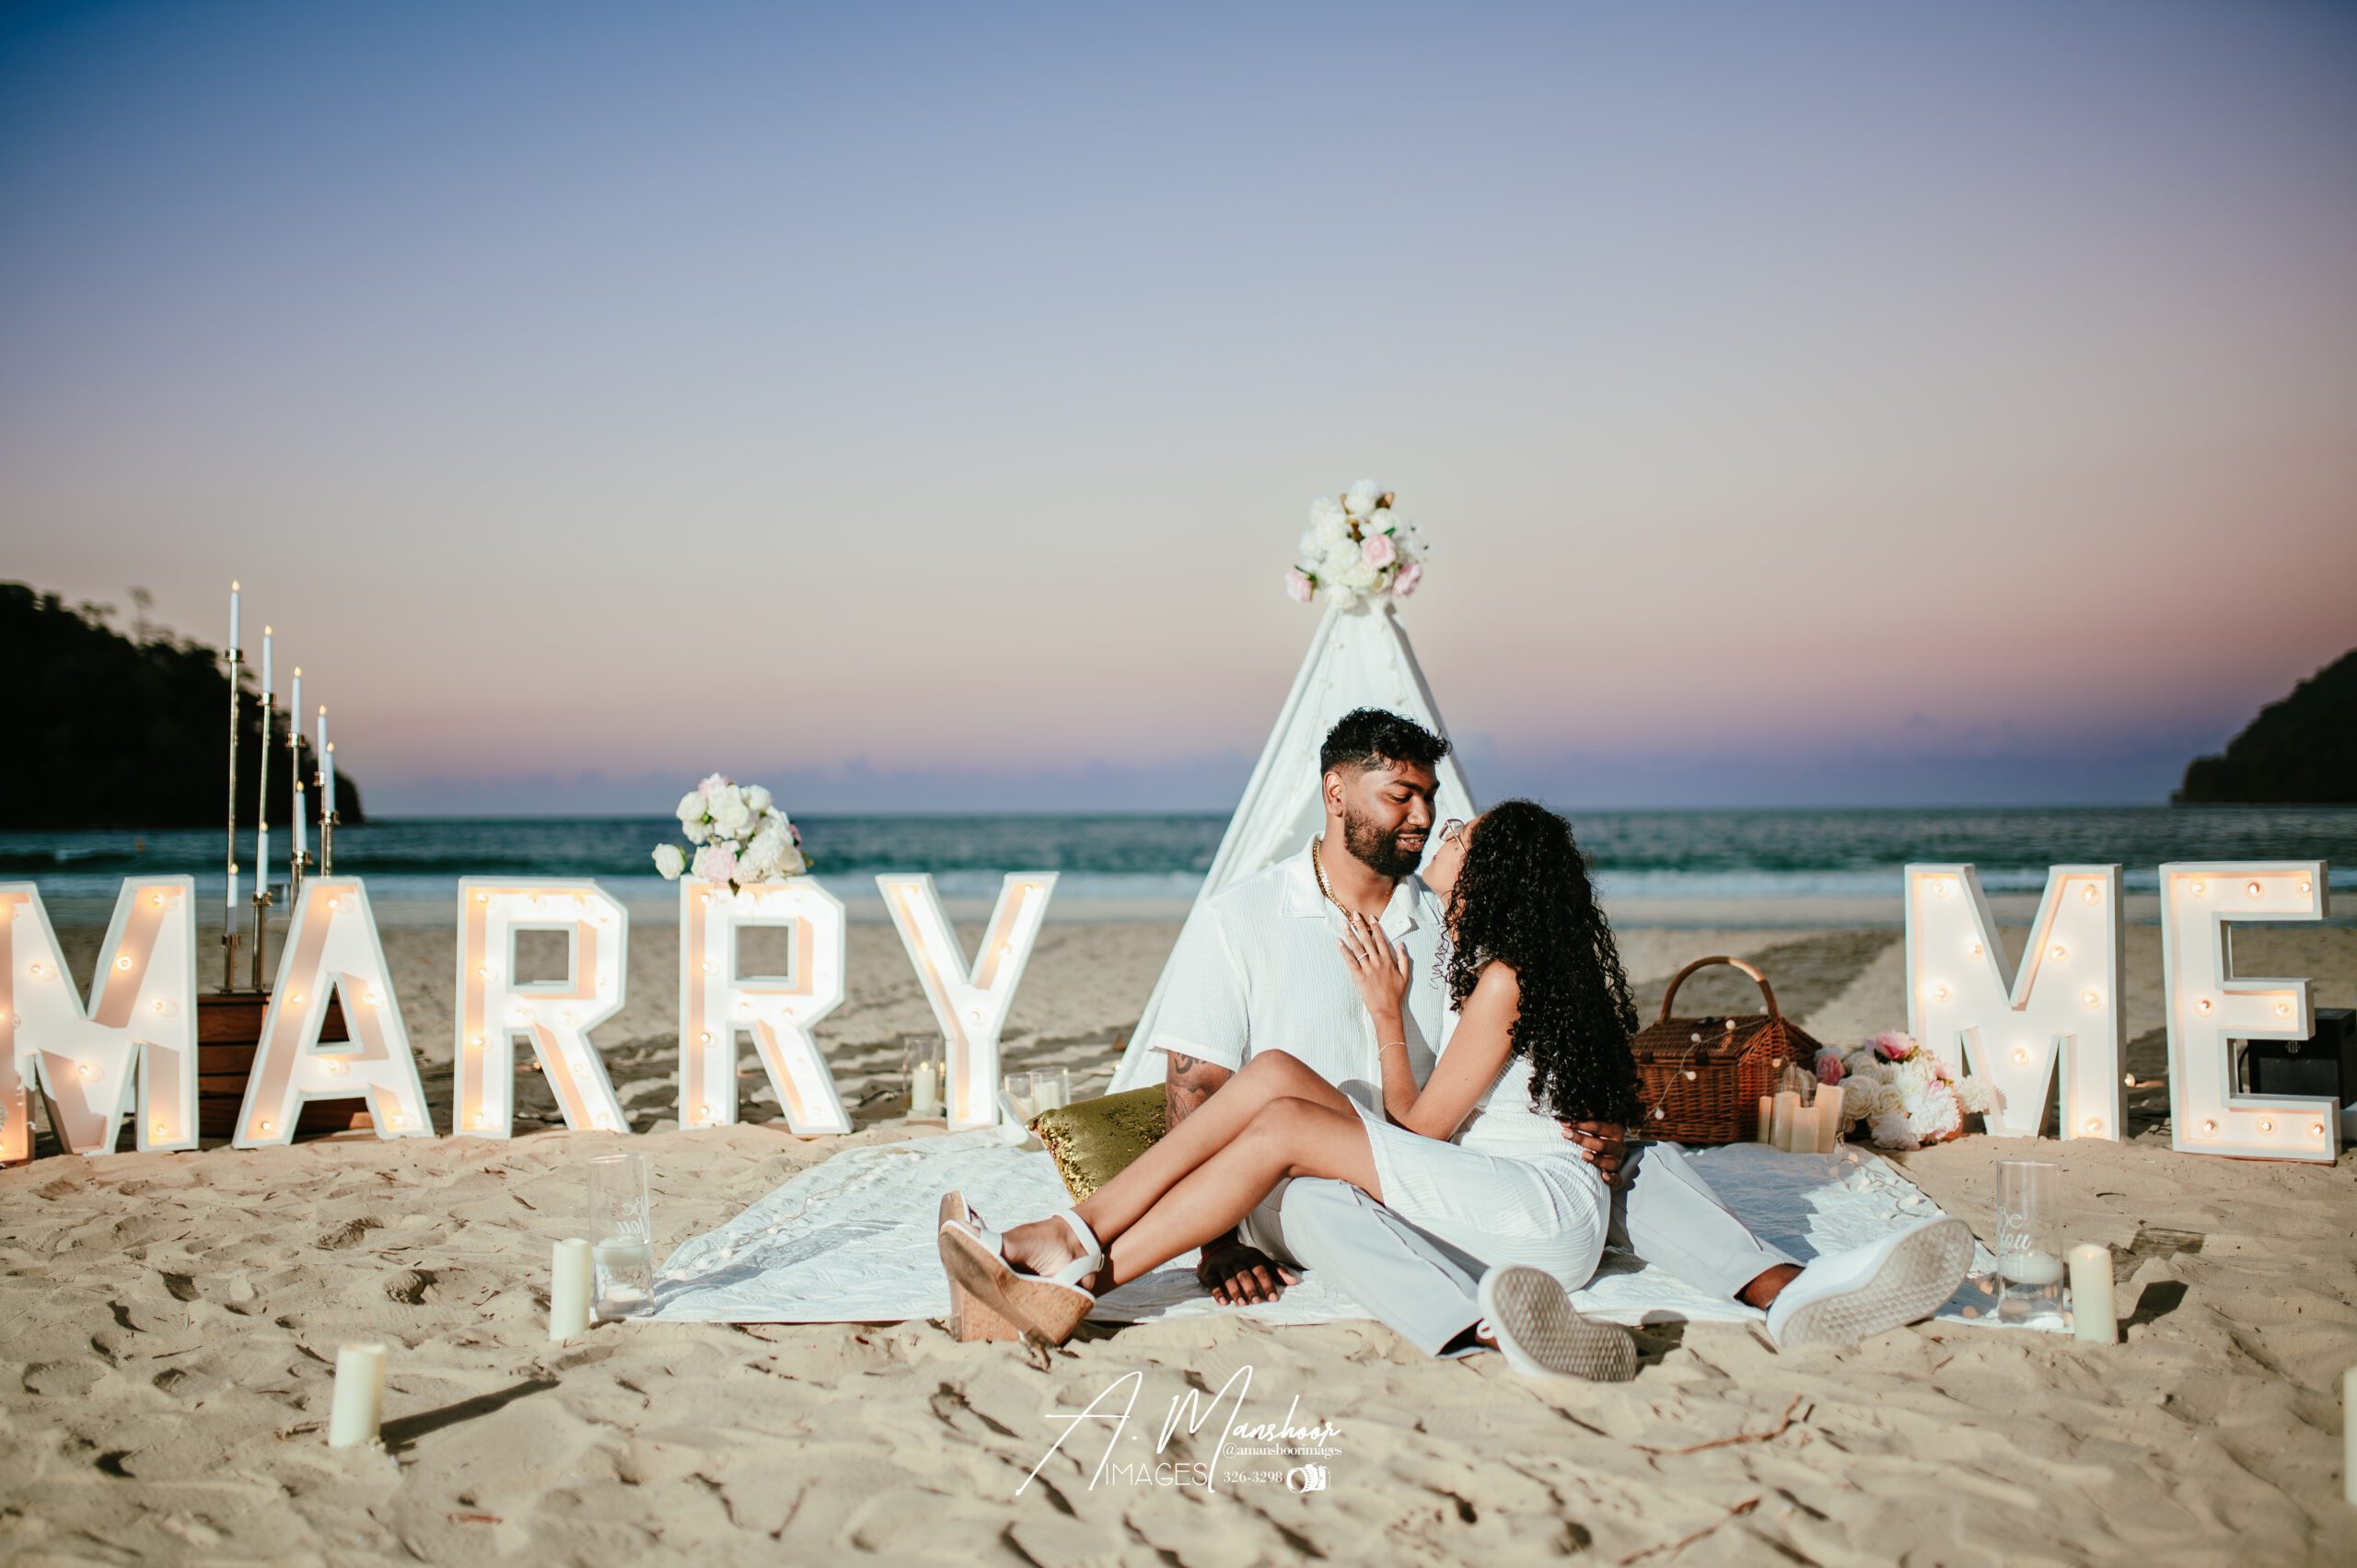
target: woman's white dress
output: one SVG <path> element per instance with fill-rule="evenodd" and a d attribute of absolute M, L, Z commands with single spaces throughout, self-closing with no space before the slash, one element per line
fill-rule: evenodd
<path fill-rule="evenodd" d="M 1514 1055 L 1452 1138 L 1446 1142 L 1410 1132 L 1353 1099 L 1367 1130 L 1383 1203 L 1398 1214 L 1492 1265 L 1526 1264 L 1540 1268 L 1575 1288 L 1594 1275 L 1608 1237 L 1611 1198 L 1600 1174 L 1549 1116 L 1530 1106 L 1531 1071 L 1527 1058 Z M 1445 1013 L 1441 1053 L 1447 1051 L 1458 1015 Z"/>

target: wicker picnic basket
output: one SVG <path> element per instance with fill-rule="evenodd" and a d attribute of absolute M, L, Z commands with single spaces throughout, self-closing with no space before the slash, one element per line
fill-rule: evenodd
<path fill-rule="evenodd" d="M 1644 1119 L 1641 1136 L 1689 1144 L 1714 1144 L 1750 1140 L 1755 1136 L 1759 1099 L 1774 1095 L 1779 1075 L 1787 1063 L 1813 1063 L 1819 1049 L 1816 1041 L 1783 1018 L 1769 981 L 1758 968 L 1735 957 L 1713 956 L 1689 963 L 1667 982 L 1659 1018 L 1641 1030 L 1631 1043 Z M 1766 1013 L 1684 1017 L 1674 1016 L 1674 1002 L 1680 984 L 1699 970 L 1721 963 L 1736 969 L 1757 983 L 1765 1002 Z"/>

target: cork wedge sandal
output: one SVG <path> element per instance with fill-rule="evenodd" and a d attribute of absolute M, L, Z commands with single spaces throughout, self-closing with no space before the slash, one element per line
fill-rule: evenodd
<path fill-rule="evenodd" d="M 1017 1272 L 1005 1258 L 999 1238 L 955 1217 L 943 1223 L 939 1231 L 941 1257 L 954 1288 L 967 1292 L 968 1311 L 980 1309 L 1014 1325 L 1025 1338 L 1047 1345 L 1062 1345 L 1072 1338 L 1097 1298 L 1079 1283 L 1095 1275 L 1107 1261 L 1097 1239 L 1071 1208 L 1057 1213 L 1084 1251 L 1049 1277 Z"/>
<path fill-rule="evenodd" d="M 949 1279 L 951 1305 L 945 1325 L 953 1337 L 961 1342 L 1015 1341 L 1022 1338 L 1022 1330 L 975 1300 L 952 1272 Z M 946 1193 L 939 1207 L 938 1222 L 943 1228 L 956 1222 L 973 1228 L 994 1251 L 1002 1246 L 996 1233 L 987 1229 L 958 1191 Z"/>

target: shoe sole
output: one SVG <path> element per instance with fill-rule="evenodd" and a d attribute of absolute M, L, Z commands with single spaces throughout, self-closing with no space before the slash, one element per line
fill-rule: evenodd
<path fill-rule="evenodd" d="M 1969 1271 L 1974 1249 L 1971 1233 L 1961 1221 L 1951 1217 L 1922 1227 L 1906 1237 L 1872 1277 L 1852 1288 L 1796 1307 L 1778 1342 L 1784 1349 L 1814 1344 L 1842 1345 L 1930 1317 L 1952 1296 Z"/>
<path fill-rule="evenodd" d="M 1482 1280 L 1480 1302 L 1494 1333 L 1503 1342 L 1510 1339 L 1520 1352 L 1550 1374 L 1598 1382 L 1626 1382 L 1635 1376 L 1638 1357 L 1634 1339 L 1623 1327 L 1585 1318 L 1570 1306 L 1562 1283 L 1541 1270 L 1518 1266 L 1500 1269 Z"/>
<path fill-rule="evenodd" d="M 951 1307 L 944 1326 L 960 1342 L 1018 1341 L 1024 1336 L 1021 1330 L 981 1303 L 952 1275 L 950 1281 Z M 970 1212 L 960 1191 L 953 1191 L 944 1196 L 937 1214 L 939 1225 L 966 1220 Z"/>
<path fill-rule="evenodd" d="M 1016 1272 L 1001 1256 L 989 1249 L 959 1219 L 944 1223 L 939 1233 L 940 1255 L 955 1289 L 962 1287 L 968 1295 L 967 1310 L 979 1308 L 1016 1328 L 1024 1337 L 1047 1345 L 1061 1346 L 1072 1338 L 1096 1301 L 1086 1290 Z"/>

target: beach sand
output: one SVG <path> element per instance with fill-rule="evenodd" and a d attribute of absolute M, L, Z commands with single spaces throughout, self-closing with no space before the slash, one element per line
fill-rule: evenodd
<path fill-rule="evenodd" d="M 1932 1196 L 1989 1237 L 1996 1158 L 2033 1154 L 2060 1162 L 2072 1235 L 2118 1249 L 2125 1342 L 2106 1349 L 2038 1334 L 1910 1328 L 1847 1350 L 1778 1353 L 1748 1326 L 1651 1327 L 1638 1379 L 1615 1387 L 1523 1381 L 1494 1356 L 1433 1362 L 1374 1322 L 1276 1329 L 1220 1318 L 1097 1333 L 1038 1360 L 1009 1345 L 957 1345 L 937 1326 L 607 1325 L 563 1347 L 545 1339 L 549 1242 L 576 1228 L 585 1156 L 630 1145 L 652 1159 L 660 1248 L 718 1224 L 788 1176 L 848 1144 L 911 1136 L 894 1088 L 903 1040 L 933 1031 L 928 1007 L 889 928 L 853 926 L 850 1000 L 819 1031 L 861 1130 L 848 1139 L 798 1139 L 770 1124 L 683 1135 L 672 1119 L 675 935 L 652 920 L 633 930 L 630 1006 L 601 1040 L 640 1137 L 537 1131 L 549 1102 L 528 1075 L 515 1141 L 334 1139 L 271 1151 L 40 1159 L 0 1174 L 0 1553 L 9 1561 L 634 1562 L 674 1551 L 727 1563 L 842 1557 L 1019 1562 L 1514 1562 L 1572 1554 L 1594 1562 L 2081 1561 L 2326 1562 L 2357 1562 L 2357 1513 L 2341 1503 L 2340 1374 L 2357 1360 L 2357 1156 L 2332 1167 L 2179 1156 L 2165 1146 L 2165 1091 L 2138 1090 L 2127 1144 L 1968 1139 L 1897 1158 Z M 1829 1044 L 1904 1023 L 1895 929 L 1635 929 L 1622 938 L 1643 1012 L 1685 958 L 1731 951 L 1764 963 L 1788 1012 Z M 1177 932 L 1174 923 L 1051 924 L 1015 1005 L 1008 1065 L 1062 1064 L 1101 1085 Z M 1223 1418 L 1155 1453 L 1172 1399 L 1249 1367 L 1244 1421 L 1332 1424 L 1326 1490 L 1294 1492 L 1281 1479 L 1196 1485 Z M 384 933 L 438 1121 L 449 1119 L 449 933 L 428 926 Z M 2357 931 L 2253 928 L 2237 941 L 2246 972 L 2313 976 L 2323 1005 L 2357 1003 Z M 336 1346 L 361 1338 L 391 1346 L 383 1450 L 329 1450 L 323 1440 Z M 2159 1078 L 2158 931 L 2129 928 L 2131 1070 Z M 1728 970 L 1695 981 L 1681 1011 L 1739 1005 L 1748 984 Z M 1298 1460 L 1240 1456 L 1233 1440 L 1218 1469 L 1282 1473 Z M 1051 1413 L 1120 1408 L 1140 1371 L 1127 1429 Z M 99 932 L 66 929 L 77 976 L 87 977 Z M 1122 1470 L 1089 1483 L 1110 1435 Z"/>

